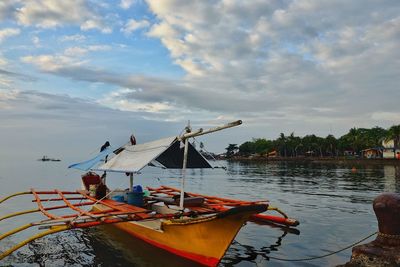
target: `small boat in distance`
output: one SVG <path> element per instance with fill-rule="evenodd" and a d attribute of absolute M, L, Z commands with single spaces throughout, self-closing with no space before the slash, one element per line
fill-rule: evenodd
<path fill-rule="evenodd" d="M 46 161 L 50 161 L 57 162 L 62 161 L 60 159 L 48 158 L 48 157 L 44 155 L 42 158 L 38 159 L 38 161 L 44 161 L 42 162 Z"/>
<path fill-rule="evenodd" d="M 32 194 L 37 205 L 37 209 L 22 211 L 1 217 L 0 220 L 38 211 L 42 212 L 48 219 L 28 224 L 0 235 L 0 240 L 26 229 L 35 226 L 45 230 L 5 251 L 0 253 L 0 260 L 31 241 L 49 234 L 77 228 L 84 228 L 110 224 L 147 243 L 205 266 L 217 266 L 239 231 L 247 221 L 266 222 L 290 227 L 299 225 L 297 220 L 289 218 L 276 207 L 271 207 L 268 200 L 260 200 L 244 201 L 187 192 L 185 190 L 185 174 L 187 168 L 213 168 L 204 156 L 188 141 L 191 138 L 240 125 L 242 121 L 238 121 L 206 130 L 200 129 L 193 131 L 188 125 L 182 135 L 169 137 L 142 144 L 136 144 L 136 139 L 132 136 L 127 144 L 115 149 L 110 146 L 101 149 L 100 153 L 92 159 L 68 166 L 88 172 L 82 176 L 83 190 L 69 191 L 52 190 L 48 191 L 37 191 L 33 189 L 0 199 L 0 204 L 8 199 L 18 195 Z M 148 165 L 161 167 L 167 169 L 182 169 L 181 189 L 165 186 L 156 188 L 148 187 L 144 190 L 141 185 L 133 185 L 133 175 L 138 173 Z M 106 185 L 106 172 L 120 173 L 129 177 L 130 185 L 128 190 L 109 190 Z M 50 213 L 49 211 L 68 208 L 75 214 L 62 215 Z M 55 202 L 55 200 L 64 204 L 51 207 L 45 206 L 41 202 Z M 263 213 L 271 210 L 279 213 L 279 216 Z M 83 210 L 81 206 L 87 206 L 91 209 Z M 96 171 L 104 173 L 101 177 Z"/>

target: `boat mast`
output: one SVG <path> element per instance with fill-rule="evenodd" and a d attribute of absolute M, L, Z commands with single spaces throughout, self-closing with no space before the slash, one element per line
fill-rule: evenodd
<path fill-rule="evenodd" d="M 185 181 L 187 162 L 188 150 L 188 146 L 189 138 L 187 138 L 183 141 L 185 142 L 184 150 L 184 154 L 182 172 L 181 186 L 180 199 L 180 209 L 182 210 L 185 208 L 183 207 L 184 201 L 184 193 Z"/>
<path fill-rule="evenodd" d="M 184 141 L 184 153 L 182 171 L 181 187 L 180 198 L 180 209 L 183 210 L 184 208 L 184 191 L 186 174 L 187 162 L 188 153 L 189 139 L 190 138 L 210 133 L 240 125 L 242 124 L 242 120 L 238 120 L 224 125 L 213 128 L 203 131 L 202 127 L 196 131 L 192 132 L 191 133 L 190 122 L 188 122 L 188 126 L 186 128 L 186 133 L 182 135 L 179 139 L 181 140 L 179 141 Z"/>

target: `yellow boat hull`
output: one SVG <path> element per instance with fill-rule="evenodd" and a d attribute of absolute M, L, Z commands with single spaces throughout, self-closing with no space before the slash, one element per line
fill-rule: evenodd
<path fill-rule="evenodd" d="M 251 215 L 264 211 L 268 207 L 265 205 L 252 205 L 243 207 L 234 208 L 225 212 L 218 213 L 213 215 L 203 216 L 196 218 L 190 218 L 174 220 L 155 220 L 117 223 L 115 226 L 133 236 L 151 244 L 175 254 L 207 266 L 216 266 L 223 256 L 238 232 Z"/>

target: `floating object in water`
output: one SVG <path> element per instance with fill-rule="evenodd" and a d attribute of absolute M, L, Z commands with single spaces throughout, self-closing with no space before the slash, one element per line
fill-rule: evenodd
<path fill-rule="evenodd" d="M 43 158 L 38 159 L 38 161 L 54 161 L 58 162 L 62 160 L 59 159 L 49 158 L 46 156 L 41 157 Z"/>

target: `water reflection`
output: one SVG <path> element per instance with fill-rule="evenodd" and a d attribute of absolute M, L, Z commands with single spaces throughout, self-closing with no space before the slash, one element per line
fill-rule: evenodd
<path fill-rule="evenodd" d="M 391 192 L 400 192 L 400 166 L 384 166 L 384 172 L 385 182 L 384 191 Z"/>
<path fill-rule="evenodd" d="M 356 167 L 347 166 L 336 164 L 327 164 L 308 162 L 278 162 L 259 163 L 241 162 L 228 162 L 227 167 L 228 180 L 233 183 L 270 183 L 279 186 L 282 191 L 296 193 L 305 191 L 308 194 L 333 197 L 343 197 L 343 192 L 387 191 L 400 192 L 400 166 L 396 165 L 360 165 Z M 365 198 L 352 197 L 352 202 L 365 201 Z M 329 193 L 327 192 L 342 192 L 340 195 Z"/>
<path fill-rule="evenodd" d="M 27 264 L 39 266 L 90 266 L 95 257 L 94 250 L 90 245 L 90 241 L 81 230 L 71 230 L 73 231 L 64 232 L 52 235 L 42 239 L 39 239 L 29 244 L 25 250 L 19 251 L 7 258 L 6 258 L 5 262 L 12 263 L 12 266 L 26 266 Z"/>
<path fill-rule="evenodd" d="M 227 266 L 234 266 L 240 263 L 248 262 L 256 264 L 260 263 L 261 259 L 269 261 L 268 255 L 272 251 L 277 251 L 282 244 L 283 238 L 289 233 L 285 230 L 276 240 L 269 245 L 258 248 L 249 245 L 243 244 L 235 240 L 233 242 L 229 250 L 221 262 L 222 265 Z"/>

